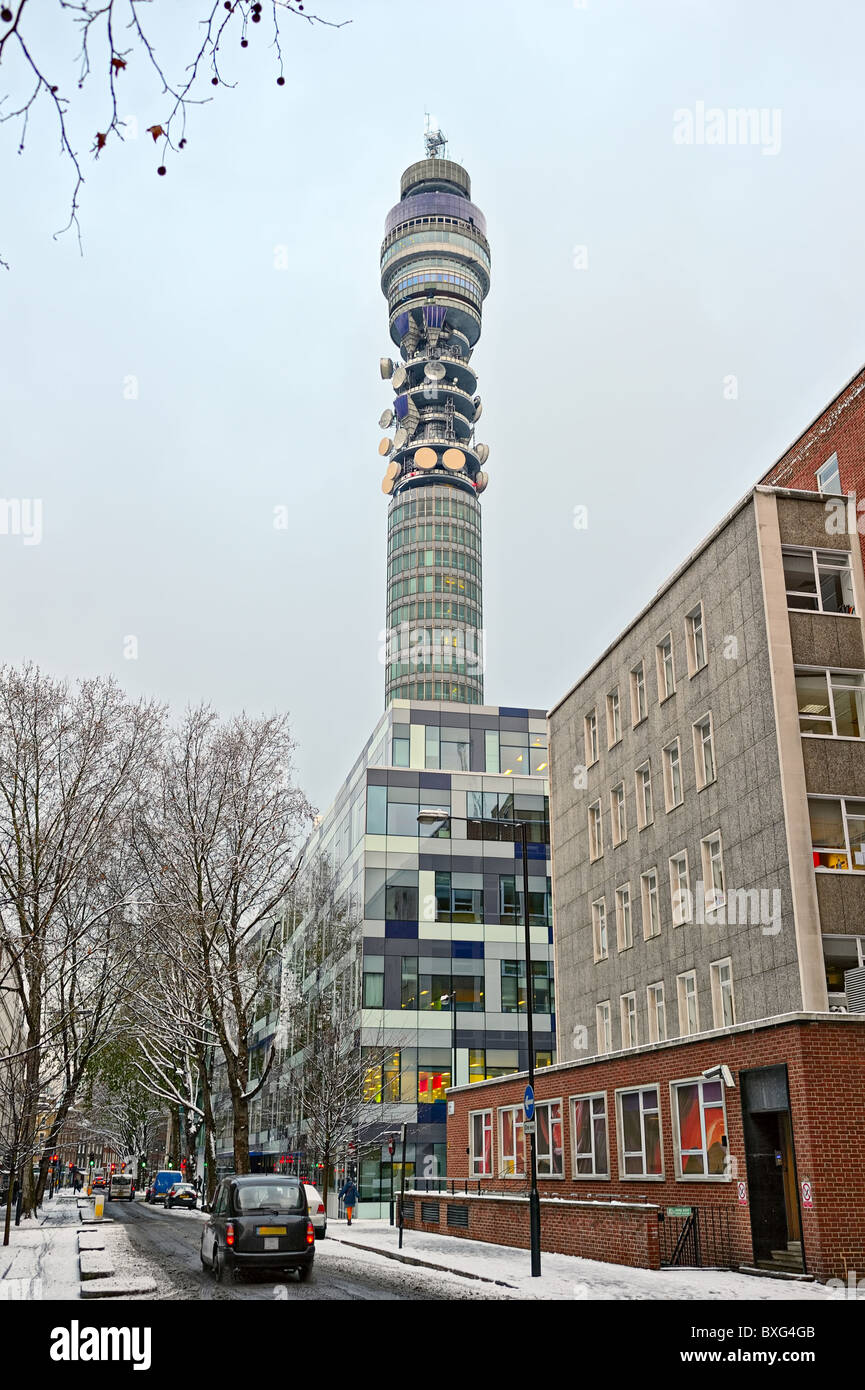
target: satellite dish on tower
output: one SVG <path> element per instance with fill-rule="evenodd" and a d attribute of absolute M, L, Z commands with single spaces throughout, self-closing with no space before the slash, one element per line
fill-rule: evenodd
<path fill-rule="evenodd" d="M 401 427 L 396 431 L 393 442 L 393 447 L 398 450 L 402 448 L 406 443 L 408 439 L 408 432 L 406 429 Z"/>
<path fill-rule="evenodd" d="M 445 364 L 437 360 L 427 362 L 424 368 L 424 374 L 427 379 L 433 381 L 441 381 L 446 375 L 446 368 Z"/>
<path fill-rule="evenodd" d="M 489 456 L 489 446 L 483 443 L 479 443 L 474 446 L 474 451 L 478 460 L 481 465 L 485 464 Z"/>
<path fill-rule="evenodd" d="M 451 471 L 460 471 L 464 468 L 466 459 L 462 450 L 455 448 L 449 448 L 443 454 L 442 461 L 445 467 Z"/>
<path fill-rule="evenodd" d="M 416 467 L 427 470 L 435 467 L 437 460 L 437 455 L 435 450 L 427 446 L 423 446 L 416 451 L 414 455 L 414 463 Z"/>
<path fill-rule="evenodd" d="M 385 477 L 388 479 L 396 479 L 400 472 L 400 465 L 396 460 L 391 460 L 386 471 Z"/>
<path fill-rule="evenodd" d="M 394 486 L 394 479 L 390 477 L 386 474 L 382 481 L 381 488 L 383 493 L 386 495 L 390 494 L 393 490 Z"/>
<path fill-rule="evenodd" d="M 389 358 L 380 358 L 380 371 L 382 379 L 388 380 L 392 376 L 394 369 L 394 362 Z"/>
<path fill-rule="evenodd" d="M 481 417 L 483 406 L 480 396 L 473 397 L 473 402 L 475 406 L 475 411 L 472 418 L 473 422 L 477 422 Z"/>
<path fill-rule="evenodd" d="M 379 425 L 381 429 L 389 429 L 393 423 L 393 410 L 389 409 L 384 410 L 379 419 Z"/>
<path fill-rule="evenodd" d="M 476 481 L 476 489 L 478 493 L 483 492 L 487 486 L 489 481 L 488 476 L 485 472 L 481 471 L 477 474 Z"/>
<path fill-rule="evenodd" d="M 392 442 L 389 438 L 385 437 L 380 440 L 378 448 L 379 456 L 386 457 L 391 453 L 393 446 Z"/>
<path fill-rule="evenodd" d="M 401 365 L 395 369 L 392 378 L 392 384 L 394 388 L 398 390 L 404 385 L 407 380 L 407 373 L 405 367 Z"/>

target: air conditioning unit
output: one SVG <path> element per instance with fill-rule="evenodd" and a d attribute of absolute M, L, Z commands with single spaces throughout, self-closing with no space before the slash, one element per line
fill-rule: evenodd
<path fill-rule="evenodd" d="M 865 966 L 845 971 L 845 989 L 849 1013 L 865 1013 Z"/>

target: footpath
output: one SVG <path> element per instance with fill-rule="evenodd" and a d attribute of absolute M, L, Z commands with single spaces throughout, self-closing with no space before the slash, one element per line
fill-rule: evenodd
<path fill-rule="evenodd" d="M 51 1199 L 47 1198 L 35 1216 L 10 1229 L 10 1245 L 0 1248 L 0 1301 L 123 1299 L 152 1297 L 156 1290 L 155 1281 L 138 1273 L 139 1265 L 125 1230 L 108 1216 L 95 1222 L 92 1200 L 64 1189 Z"/>
<path fill-rule="evenodd" d="M 530 1251 L 433 1233 L 404 1230 L 402 1251 L 398 1247 L 398 1229 L 381 1220 L 354 1220 L 350 1228 L 344 1220 L 330 1220 L 326 1239 L 413 1265 L 488 1282 L 500 1288 L 513 1291 L 510 1296 L 522 1299 L 557 1300 L 746 1300 L 795 1301 L 837 1299 L 838 1292 L 818 1283 L 792 1283 L 767 1277 L 751 1276 L 732 1270 L 680 1268 L 652 1271 L 546 1252 L 542 1252 L 540 1278 L 530 1276 Z"/>

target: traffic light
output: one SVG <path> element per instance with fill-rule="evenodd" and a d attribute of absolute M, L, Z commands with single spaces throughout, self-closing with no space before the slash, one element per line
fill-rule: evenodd
<path fill-rule="evenodd" d="M 94 1167 L 94 1156 L 91 1154 L 89 1157 L 89 1167 Z"/>
<path fill-rule="evenodd" d="M 58 1153 L 57 1155 L 56 1153 L 52 1155 L 51 1160 L 52 1163 L 55 1164 L 58 1162 Z"/>
<path fill-rule="evenodd" d="M 111 1164 L 111 1173 L 114 1174 L 116 1170 L 116 1165 L 113 1161 Z"/>

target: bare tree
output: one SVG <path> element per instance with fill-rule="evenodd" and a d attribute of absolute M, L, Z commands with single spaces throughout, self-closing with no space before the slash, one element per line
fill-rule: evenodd
<path fill-rule="evenodd" d="M 27 1105 L 23 1141 L 25 1150 L 32 1151 L 37 1127 L 37 1109 L 46 1087 L 63 1078 L 61 1102 L 69 1110 L 91 1051 L 105 1040 L 123 991 L 113 971 L 118 950 L 128 970 L 134 968 L 123 912 L 132 898 L 116 866 L 122 862 L 123 829 L 152 767 L 163 721 L 162 710 L 150 702 L 130 703 L 113 680 L 82 681 L 75 690 L 30 666 L 0 669 L 0 951 L 6 983 L 16 992 L 23 1017 Z M 38 1195 L 29 1160 L 24 1171 L 25 1207 L 32 1213 Z M 39 1188 L 43 1183 L 54 1129 L 41 1158 Z"/>
<path fill-rule="evenodd" d="M 203 1010 L 202 1018 L 215 1036 L 231 1100 L 234 1161 L 237 1173 L 249 1172 L 249 1103 L 265 1085 L 272 1061 L 272 1050 L 260 1076 L 249 1079 L 250 1033 L 258 1012 L 258 1001 L 280 943 L 280 906 L 300 866 L 299 847 L 313 817 L 309 803 L 292 781 L 293 744 L 285 716 L 253 718 L 244 714 L 222 724 L 209 706 L 190 710 L 165 749 L 161 805 L 140 818 L 136 839 L 142 861 L 149 866 L 151 892 L 162 923 L 172 928 L 185 970 Z"/>
<path fill-rule="evenodd" d="M 74 68 L 60 73 L 42 7 L 27 0 L 13 0 L 0 8 L 0 67 L 7 76 L 8 89 L 0 98 L 0 122 L 14 122 L 19 135 L 18 153 L 25 149 L 30 120 L 43 103 L 53 112 L 61 152 L 71 169 L 72 192 L 69 218 L 61 233 L 75 227 L 80 243 L 79 204 L 84 177 L 78 140 L 85 137 L 95 160 L 114 143 L 122 144 L 128 132 L 123 114 L 123 87 L 133 70 L 150 78 L 151 123 L 145 131 L 160 148 L 158 175 L 166 174 L 168 155 L 186 149 L 189 111 L 212 100 L 215 89 L 237 85 L 223 74 L 230 49 L 245 50 L 260 34 L 272 51 L 276 85 L 285 86 L 281 19 L 306 20 L 308 24 L 337 28 L 350 21 L 334 22 L 308 12 L 299 0 L 266 0 L 268 26 L 259 31 L 266 7 L 257 0 L 208 0 L 196 5 L 169 5 L 148 0 L 59 0 L 60 17 L 81 43 Z M 97 83 L 104 112 L 99 129 L 86 132 L 75 125 L 82 99 L 79 94 L 91 78 Z M 177 41 L 157 28 L 160 20 L 168 21 L 168 14 L 185 32 L 177 52 Z M 181 72 L 178 78 L 169 75 L 170 67 Z M 159 56 L 167 48 L 168 59 Z"/>

